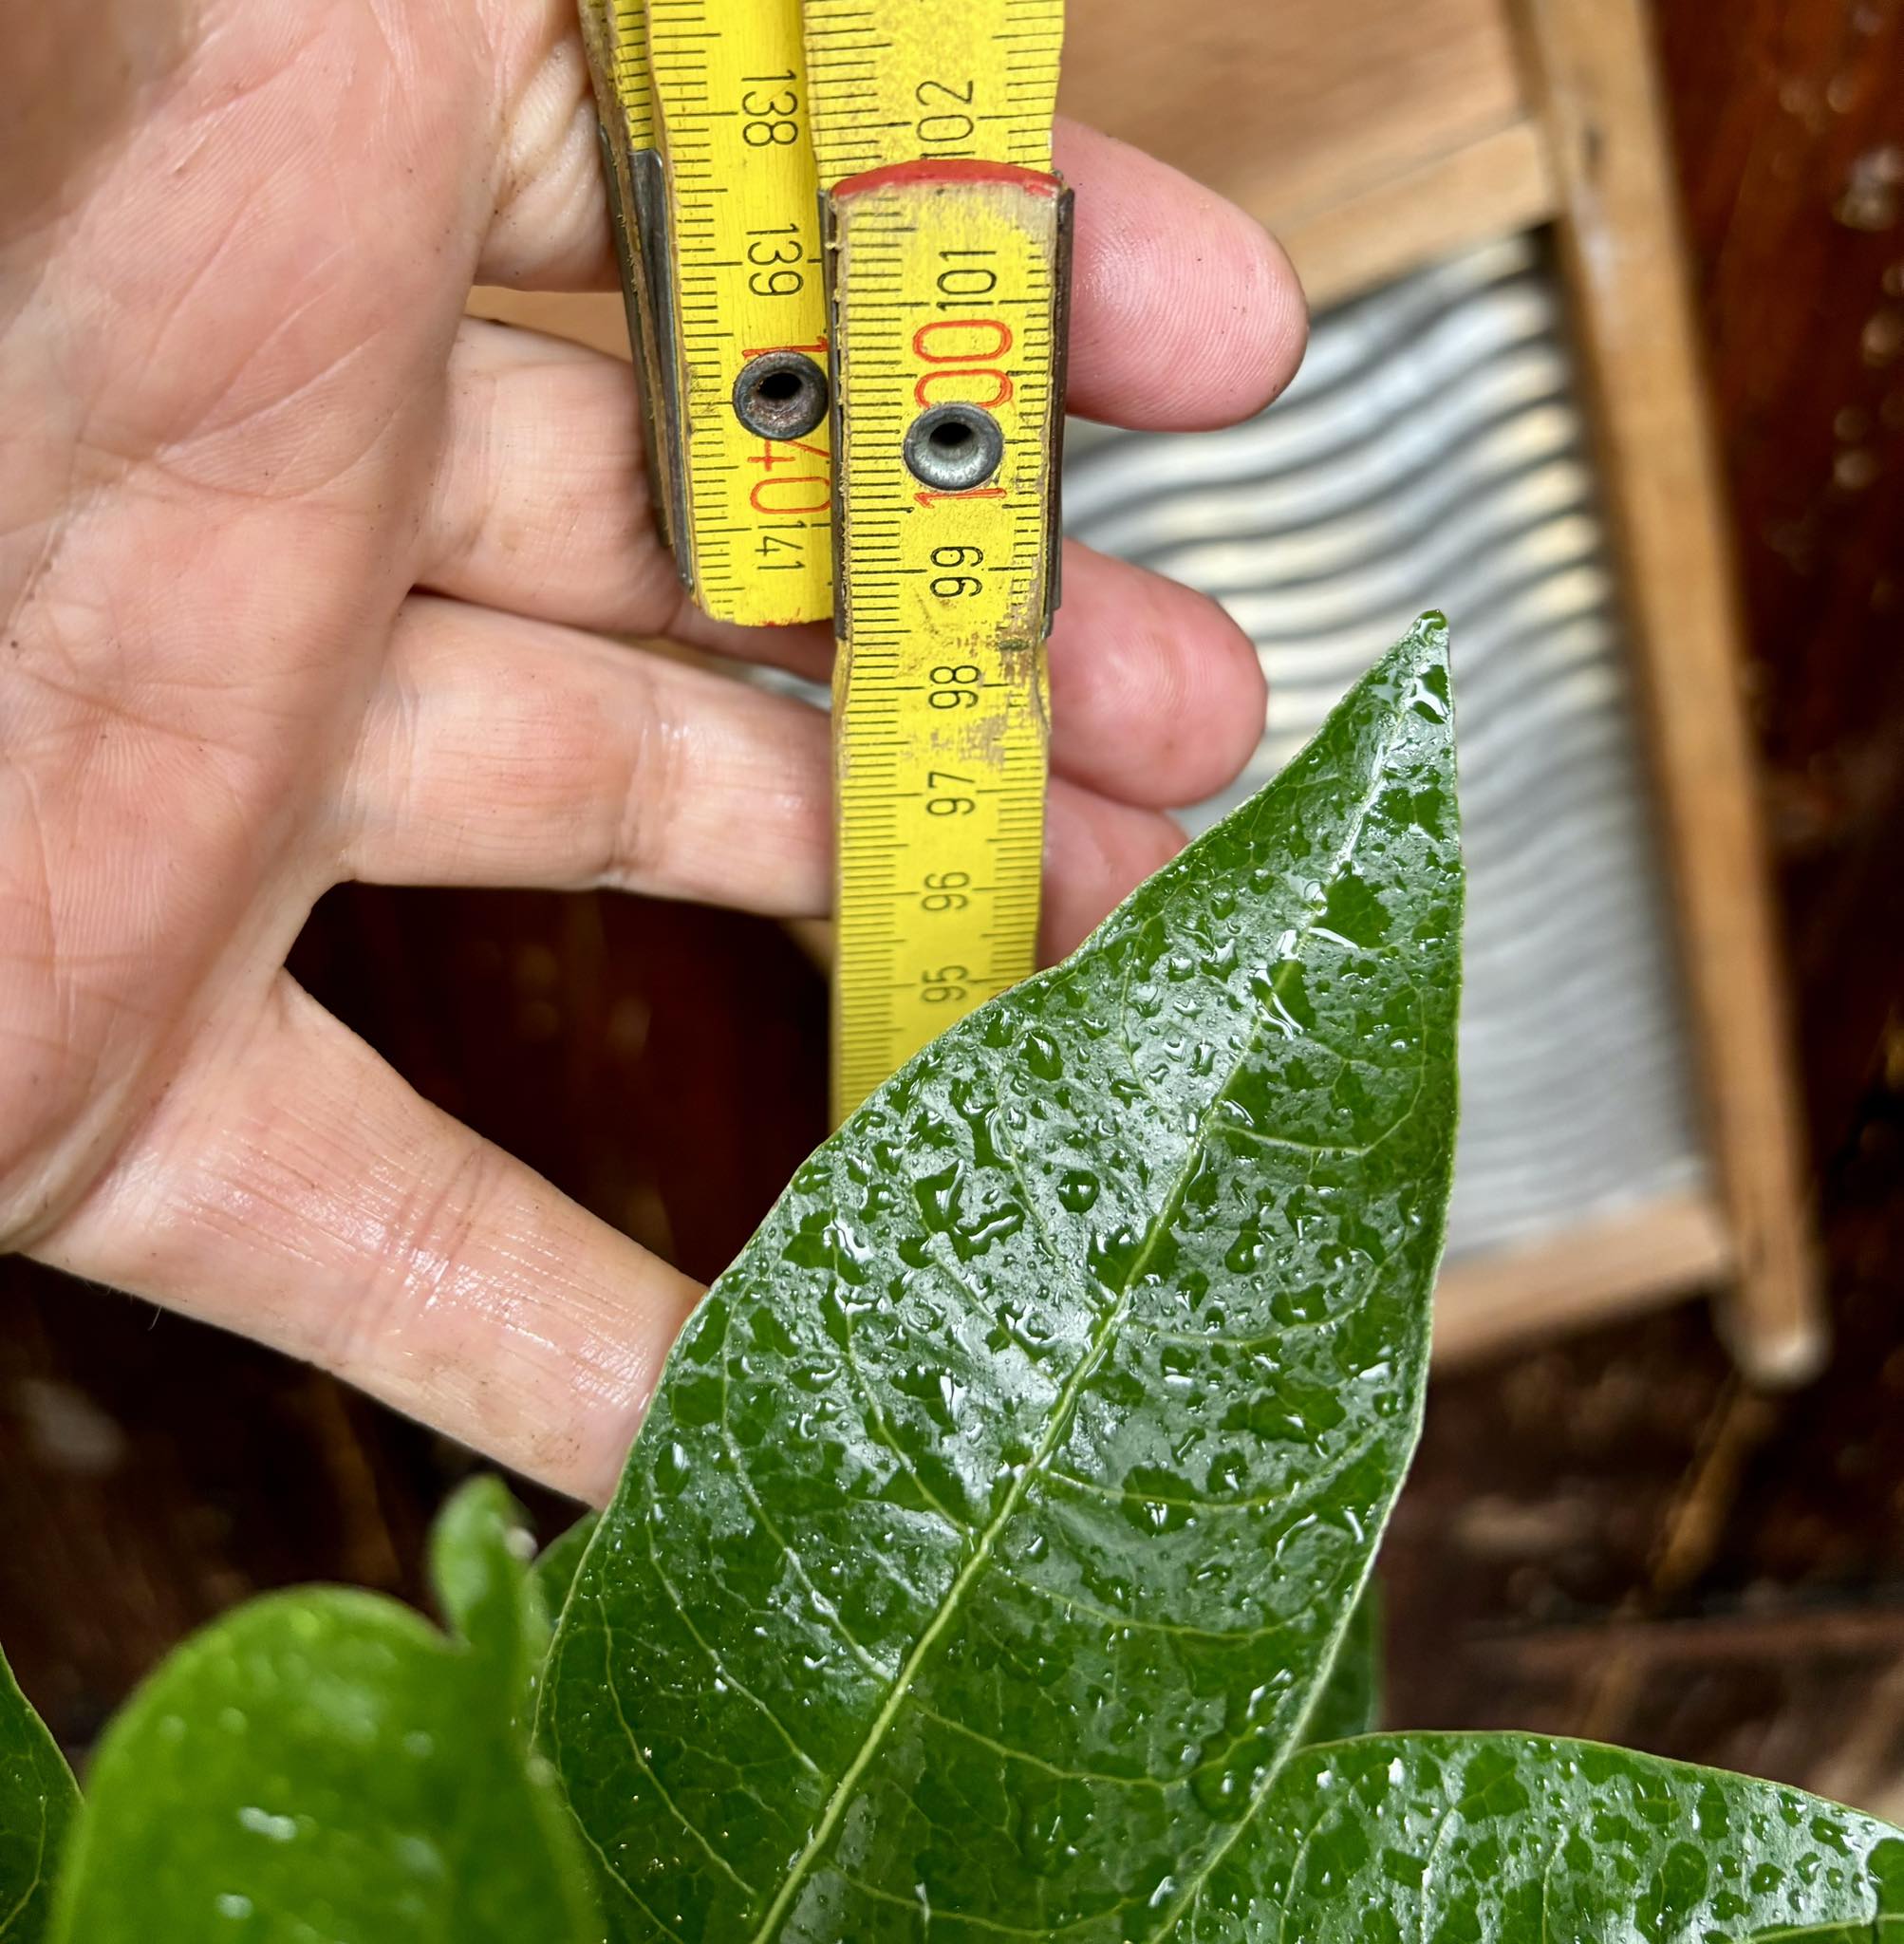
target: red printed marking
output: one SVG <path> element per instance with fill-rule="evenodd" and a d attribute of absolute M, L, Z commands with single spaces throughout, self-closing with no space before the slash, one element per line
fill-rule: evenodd
<path fill-rule="evenodd" d="M 984 498 L 1002 498 L 1006 496 L 1005 489 L 998 487 L 978 487 L 960 491 L 943 490 L 921 490 L 915 492 L 914 498 L 921 506 L 930 506 L 948 499 L 967 500 Z"/>
<path fill-rule="evenodd" d="M 917 159 L 887 165 L 842 179 L 831 192 L 837 200 L 890 187 L 918 186 L 955 186 L 973 183 L 993 183 L 1017 186 L 1030 195 L 1055 198 L 1062 190 L 1062 180 L 1057 176 L 1002 163 L 972 159 L 946 159 L 942 160 Z"/>

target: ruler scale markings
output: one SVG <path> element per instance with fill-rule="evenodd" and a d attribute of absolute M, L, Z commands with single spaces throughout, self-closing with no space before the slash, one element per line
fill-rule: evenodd
<path fill-rule="evenodd" d="M 834 1095 L 841 1115 L 930 1037 L 1032 969 L 1037 918 L 1048 732 L 1044 638 L 1056 591 L 1055 510 L 1070 198 L 1050 169 L 1063 0 L 962 0 L 958 9 L 900 1 L 802 0 L 581 0 L 630 320 L 649 406 L 656 503 L 685 581 L 710 613 L 755 624 L 816 618 L 836 608 L 834 739 L 838 869 Z M 826 401 L 820 359 L 831 375 L 831 419 L 806 416 Z"/>
<path fill-rule="evenodd" d="M 839 841 L 835 999 L 835 1112 L 839 1115 L 950 1021 L 1032 970 L 1037 917 L 1048 726 L 1043 654 L 1058 428 L 1055 386 L 1049 381 L 1068 204 L 1049 174 L 968 162 L 830 184 L 842 595 L 835 682 L 835 751 Z M 899 461 L 903 438 L 926 407 L 956 401 L 984 406 L 1001 432 L 1004 461 L 977 492 L 934 493 Z M 987 297 L 1010 293 L 1046 321 L 1029 331 L 1019 308 L 1009 326 Z M 825 89 L 815 96 L 816 140 L 825 143 Z M 945 312 L 936 303 L 945 288 L 972 298 Z M 980 260 L 987 275 L 941 281 Z"/>
<path fill-rule="evenodd" d="M 743 624 L 783 624 L 824 618 L 831 606 L 831 443 L 826 421 L 760 430 L 743 421 L 735 400 L 744 373 L 770 402 L 804 384 L 819 407 L 824 399 L 825 317 L 806 69 L 798 0 L 647 0 L 656 140 L 664 163 L 674 269 L 672 299 L 681 410 L 676 459 L 682 514 L 674 551 L 683 578 L 707 612 Z"/>

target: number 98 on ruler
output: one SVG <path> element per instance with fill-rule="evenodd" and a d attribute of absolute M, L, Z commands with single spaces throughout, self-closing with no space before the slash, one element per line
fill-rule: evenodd
<path fill-rule="evenodd" d="M 710 614 L 751 624 L 833 618 L 837 869 L 833 1104 L 838 1118 L 954 1019 L 1027 975 L 1035 963 L 1049 728 L 1044 643 L 1056 596 L 1057 484 L 1072 200 L 1051 170 L 1051 132 L 1062 28 L 1062 0 L 611 0 L 584 21 L 624 229 L 629 317 L 647 386 L 655 499 L 684 580 Z M 652 105 L 644 124 L 632 101 L 636 44 L 644 49 Z"/>

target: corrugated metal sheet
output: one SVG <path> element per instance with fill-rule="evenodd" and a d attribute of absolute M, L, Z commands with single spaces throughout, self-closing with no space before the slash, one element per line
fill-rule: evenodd
<path fill-rule="evenodd" d="M 1257 758 L 1232 793 L 1189 813 L 1198 826 L 1259 785 L 1300 744 L 1353 679 L 1420 608 L 1442 607 L 1453 622 L 1470 900 L 1463 1062 L 1465 1104 L 1450 1236 L 1451 1255 L 1527 1238 L 1706 1178 L 1659 865 L 1625 668 L 1621 631 L 1553 280 L 1535 242 L 1521 237 L 1467 254 L 1317 319 L 1303 371 L 1285 398 L 1259 420 L 1216 435 L 1150 436 L 1075 427 L 1066 468 L 1067 524 L 1079 538 L 1199 587 L 1221 600 L 1257 642 L 1272 688 L 1268 723 Z"/>

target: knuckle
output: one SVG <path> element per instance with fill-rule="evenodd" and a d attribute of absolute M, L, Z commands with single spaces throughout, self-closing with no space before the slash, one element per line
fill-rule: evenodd
<path fill-rule="evenodd" d="M 363 1274 L 350 1299 L 341 1305 L 332 1329 L 316 1347 L 315 1361 L 345 1377 L 389 1369 L 392 1358 L 433 1360 L 433 1327 L 457 1306 L 471 1272 L 471 1258 L 501 1156 L 478 1136 L 464 1130 L 453 1151 L 398 1195 L 366 1243 Z"/>
<path fill-rule="evenodd" d="M 620 807 L 603 872 L 604 880 L 624 890 L 643 890 L 664 879 L 681 805 L 687 738 L 685 726 L 651 666 L 638 662 L 629 672 L 636 688 L 618 801 Z"/>

